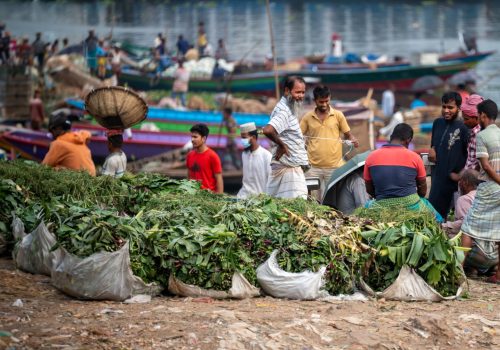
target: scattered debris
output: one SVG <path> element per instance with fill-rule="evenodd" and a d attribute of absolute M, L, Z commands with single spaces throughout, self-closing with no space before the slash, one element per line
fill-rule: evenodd
<path fill-rule="evenodd" d="M 14 303 L 13 302 L 12 306 L 17 307 L 23 307 L 24 305 L 21 299 L 16 299 Z"/>

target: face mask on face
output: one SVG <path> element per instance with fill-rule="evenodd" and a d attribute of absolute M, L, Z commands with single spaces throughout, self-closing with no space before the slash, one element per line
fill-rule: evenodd
<path fill-rule="evenodd" d="M 244 149 L 246 149 L 250 147 L 251 146 L 250 139 L 246 138 L 241 138 L 240 141 L 241 144 Z"/>

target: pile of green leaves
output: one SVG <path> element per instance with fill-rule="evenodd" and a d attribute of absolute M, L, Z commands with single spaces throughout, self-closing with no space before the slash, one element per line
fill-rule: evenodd
<path fill-rule="evenodd" d="M 433 287 L 444 296 L 454 295 L 463 278 L 461 263 L 464 258 L 463 250 L 460 246 L 460 240 L 458 236 L 450 240 L 431 214 L 401 210 L 396 213 L 392 209 L 378 208 L 357 210 L 357 214 L 374 221 L 367 231 L 361 232 L 362 240 L 378 251 L 371 263 L 364 272 L 367 283 L 374 289 L 378 291 L 385 289 L 394 282 L 403 266 L 407 265 L 411 267 Z"/>
<path fill-rule="evenodd" d="M 18 208 L 23 206 L 24 202 L 24 195 L 21 188 L 16 183 L 9 179 L 0 179 L 0 197 L 1 201 L 0 210 L 0 251 L 3 251 L 13 239 L 10 223 L 12 222 L 13 214 Z"/>
<path fill-rule="evenodd" d="M 252 283 L 256 285 L 255 269 L 267 259 L 274 249 L 279 249 L 279 264 L 288 271 L 318 270 L 322 266 L 327 266 L 327 290 L 332 293 L 344 293 L 352 291 L 352 283 L 367 258 L 359 246 L 360 222 L 342 216 L 325 207 L 303 200 L 279 200 L 263 196 L 237 202 L 234 198 L 200 190 L 197 182 L 172 180 L 159 175 L 143 174 L 115 179 L 107 177 L 90 177 L 86 173 L 61 170 L 57 171 L 29 162 L 13 162 L 0 165 L 0 175 L 16 180 L 25 191 L 26 203 L 16 211 L 30 231 L 42 220 L 50 224 L 59 244 L 72 253 L 82 257 L 101 251 L 116 251 L 126 240 L 130 242 L 131 266 L 135 274 L 148 282 L 155 281 L 165 285 L 171 273 L 182 281 L 205 288 L 227 290 L 230 286 L 232 274 L 238 270 Z"/>
<path fill-rule="evenodd" d="M 121 209 L 128 206 L 130 190 L 123 182 L 116 182 L 113 178 L 106 176 L 94 178 L 84 171 L 59 170 L 55 171 L 50 167 L 41 165 L 33 161 L 19 160 L 4 162 L 0 163 L 0 178 L 12 180 L 29 194 L 27 199 L 43 203 L 47 203 L 54 199 L 57 199 L 62 202 L 69 200 L 78 200 L 87 205 L 100 204 Z"/>

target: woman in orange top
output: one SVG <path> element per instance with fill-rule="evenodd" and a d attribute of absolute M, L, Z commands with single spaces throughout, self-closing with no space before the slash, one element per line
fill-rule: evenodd
<path fill-rule="evenodd" d="M 65 113 L 61 112 L 54 116 L 51 116 L 49 123 L 49 130 L 55 139 L 50 145 L 49 150 L 42 163 L 55 168 L 64 168 L 78 170 L 86 170 L 91 176 L 96 176 L 96 171 L 95 166 L 92 160 L 90 150 L 87 146 L 87 142 L 89 138 L 88 132 L 74 132 L 70 131 L 71 123 Z"/>

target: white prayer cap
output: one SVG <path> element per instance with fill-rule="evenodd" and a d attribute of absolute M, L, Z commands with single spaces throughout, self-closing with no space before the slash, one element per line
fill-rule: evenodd
<path fill-rule="evenodd" d="M 240 125 L 240 129 L 241 133 L 248 133 L 257 130 L 256 126 L 254 122 L 249 122 L 251 123 L 247 123 Z"/>

